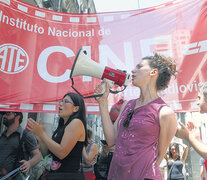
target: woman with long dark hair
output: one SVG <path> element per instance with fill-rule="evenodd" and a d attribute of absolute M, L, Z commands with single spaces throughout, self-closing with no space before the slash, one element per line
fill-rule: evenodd
<path fill-rule="evenodd" d="M 167 162 L 168 168 L 168 179 L 171 180 L 184 180 L 184 175 L 182 171 L 183 170 L 183 166 L 187 157 L 188 153 L 188 146 L 184 144 L 177 142 L 173 142 L 175 143 L 171 143 L 169 147 L 169 154 L 170 155 L 166 154 L 165 158 Z M 179 146 L 183 147 L 184 149 L 182 156 L 180 154 L 179 150 Z"/>
<path fill-rule="evenodd" d="M 85 176 L 79 176 L 80 165 L 82 157 L 82 153 L 83 147 L 87 144 L 86 123 L 86 116 L 85 105 L 83 99 L 79 95 L 72 93 L 68 93 L 64 95 L 64 96 L 59 106 L 59 117 L 60 115 L 59 123 L 57 128 L 54 132 L 51 139 L 46 133 L 45 128 L 40 119 L 39 124 L 30 118 L 28 121 L 29 129 L 32 132 L 38 137 L 41 151 L 43 155 L 51 154 L 53 159 L 53 163 L 51 167 L 52 170 L 47 174 L 46 179 L 80 179 Z"/>

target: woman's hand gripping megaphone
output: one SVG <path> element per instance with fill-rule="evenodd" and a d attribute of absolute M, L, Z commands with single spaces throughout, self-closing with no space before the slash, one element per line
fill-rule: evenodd
<path fill-rule="evenodd" d="M 109 83 L 108 80 L 104 80 L 101 84 L 96 87 L 94 94 L 97 95 L 102 94 L 102 96 L 94 98 L 100 103 L 104 101 L 107 101 L 108 95 L 109 95 L 111 86 L 113 87 L 113 86 L 110 81 Z"/>

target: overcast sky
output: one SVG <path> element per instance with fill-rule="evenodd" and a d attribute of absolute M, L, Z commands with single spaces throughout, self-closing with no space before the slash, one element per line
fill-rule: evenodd
<path fill-rule="evenodd" d="M 117 11 L 121 11 L 134 10 L 140 8 L 144 8 L 153 6 L 165 3 L 171 1 L 171 0 L 137 0 L 94 0 L 94 1 L 96 8 L 97 12 L 106 12 Z"/>

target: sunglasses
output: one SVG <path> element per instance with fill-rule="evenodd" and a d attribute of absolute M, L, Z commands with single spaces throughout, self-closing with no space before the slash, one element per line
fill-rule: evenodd
<path fill-rule="evenodd" d="M 123 123 L 123 126 L 127 128 L 129 125 L 131 120 L 134 113 L 134 110 L 132 110 L 128 112 L 126 119 Z"/>
<path fill-rule="evenodd" d="M 63 99 L 63 100 L 58 103 L 69 104 L 70 104 L 74 105 L 75 104 L 67 99 Z"/>

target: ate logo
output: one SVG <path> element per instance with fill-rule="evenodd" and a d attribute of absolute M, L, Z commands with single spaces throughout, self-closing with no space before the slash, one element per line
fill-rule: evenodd
<path fill-rule="evenodd" d="M 29 63 L 29 59 L 28 55 L 25 50 L 18 46 L 14 44 L 11 44 L 7 43 L 9 44 L 4 44 L 0 46 L 0 71 L 1 71 L 8 74 L 14 74 L 22 72 L 24 70 L 25 70 Z"/>

